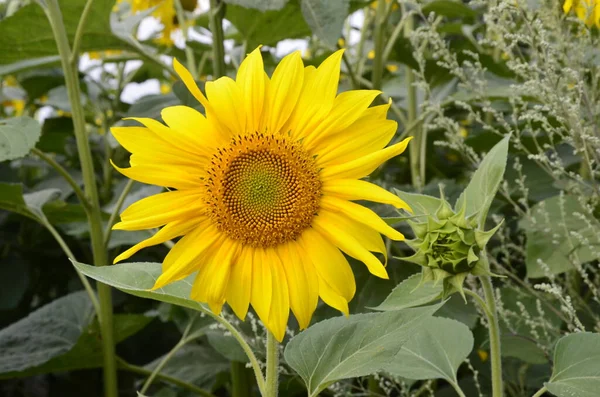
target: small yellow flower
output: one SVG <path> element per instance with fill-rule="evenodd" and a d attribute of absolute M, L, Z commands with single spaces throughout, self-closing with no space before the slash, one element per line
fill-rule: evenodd
<path fill-rule="evenodd" d="M 170 85 L 165 83 L 161 83 L 160 86 L 160 90 L 161 94 L 165 95 L 171 92 L 171 87 Z"/>
<path fill-rule="evenodd" d="M 389 72 L 393 73 L 397 72 L 399 68 L 398 65 L 394 64 L 388 64 L 387 63 L 386 68 Z"/>
<path fill-rule="evenodd" d="M 345 40 L 343 38 L 339 38 L 337 43 L 340 48 L 344 48 L 345 46 Z"/>
<path fill-rule="evenodd" d="M 392 10 L 397 10 L 399 6 L 398 5 L 395 1 L 396 0 L 385 0 L 387 6 L 391 1 L 394 1 L 394 3 L 392 6 Z M 371 8 L 373 9 L 377 9 L 378 5 L 378 1 L 373 1 L 370 5 Z"/>
<path fill-rule="evenodd" d="M 118 55 L 122 54 L 122 50 L 105 50 L 103 51 L 93 51 L 88 53 L 89 58 L 92 59 L 97 60 L 104 59 L 109 57 Z"/>
<path fill-rule="evenodd" d="M 375 52 L 374 50 L 370 50 L 367 55 L 367 58 L 370 59 L 374 59 L 375 57 Z"/>
<path fill-rule="evenodd" d="M 577 18 L 584 22 L 589 27 L 595 26 L 600 28 L 600 8 L 598 0 L 566 0 L 563 5 L 563 11 L 568 14 L 573 8 L 577 17 Z"/>
<path fill-rule="evenodd" d="M 174 43 L 172 37 L 172 33 L 180 27 L 175 7 L 174 0 L 129 0 L 131 4 L 132 13 L 140 12 L 152 7 L 157 7 L 152 13 L 153 16 L 160 20 L 163 27 L 161 34 L 155 41 L 159 44 L 171 47 Z M 197 5 L 197 0 L 181 0 L 182 8 L 186 11 L 193 11 Z"/>
<path fill-rule="evenodd" d="M 463 127 L 459 127 L 459 135 L 463 138 L 467 138 L 468 136 L 468 131 L 467 129 Z"/>
<path fill-rule="evenodd" d="M 477 353 L 479 357 L 482 362 L 486 362 L 487 361 L 489 357 L 489 353 L 486 351 L 478 348 Z"/>
<path fill-rule="evenodd" d="M 10 99 L 12 100 L 7 100 L 3 102 L 2 101 L 2 106 L 7 108 L 11 108 L 12 110 L 12 115 L 16 117 L 22 116 L 24 112 L 25 106 L 25 100 L 17 99 Z"/>
<path fill-rule="evenodd" d="M 367 200 L 409 209 L 397 196 L 363 179 L 385 161 L 404 152 L 410 139 L 385 147 L 396 134 L 397 122 L 385 118 L 390 104 L 369 107 L 381 91 L 359 90 L 337 94 L 343 49 L 335 52 L 318 67 L 304 66 L 299 51 L 284 57 L 270 78 L 266 77 L 260 49 L 255 49 L 241 64 L 235 80 L 225 76 L 205 84 L 206 96 L 200 91 L 188 70 L 175 60 L 173 67 L 193 96 L 203 105 L 206 115 L 186 106 L 175 106 L 164 108 L 160 114 L 166 125 L 151 118 L 135 118 L 143 127 L 112 127 L 112 135 L 131 153 L 130 168 L 116 168 L 126 176 L 144 183 L 167 187 L 171 190 L 136 202 L 124 211 L 114 228 L 120 230 L 162 229 L 152 237 L 132 247 L 117 257 L 115 262 L 126 259 L 143 248 L 182 236 L 163 261 L 163 272 L 152 288 L 156 289 L 197 272 L 190 298 L 208 304 L 214 313 L 219 313 L 226 301 L 240 319 L 244 319 L 251 304 L 261 320 L 280 342 L 283 338 L 291 309 L 302 329 L 308 327 L 320 296 L 325 303 L 348 315 L 348 303 L 355 294 L 355 279 L 344 253 L 365 263 L 371 274 L 388 279 L 384 264 L 374 254 L 387 258 L 382 234 L 394 240 L 403 240 L 404 236 L 384 222 L 376 213 L 354 201 Z"/>

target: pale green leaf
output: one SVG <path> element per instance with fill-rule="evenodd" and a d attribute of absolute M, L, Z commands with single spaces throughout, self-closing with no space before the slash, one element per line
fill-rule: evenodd
<path fill-rule="evenodd" d="M 300 1 L 303 16 L 313 33 L 315 35 L 332 48 L 335 48 L 336 44 L 342 33 L 344 22 L 349 12 L 349 0 L 338 0 L 334 1 L 328 0 L 302 0 Z"/>
<path fill-rule="evenodd" d="M 556 345 L 554 355 L 554 366 L 552 375 L 550 380 L 546 385 L 547 389 L 552 393 L 558 397 L 597 397 L 600 389 L 600 334 L 594 333 L 583 332 L 569 335 L 560 339 Z"/>
<path fill-rule="evenodd" d="M 285 360 L 304 380 L 309 396 L 315 396 L 326 387 L 337 380 L 368 375 L 376 372 L 390 362 L 410 336 L 423 331 L 423 324 L 442 304 L 432 306 L 379 313 L 353 315 L 348 318 L 344 317 L 337 317 L 320 322 L 294 337 L 287 345 L 285 351 Z"/>
<path fill-rule="evenodd" d="M 279 10 L 283 8 L 289 0 L 223 0 L 227 4 L 238 5 L 246 8 L 255 9 L 259 10 L 263 12 L 269 10 Z"/>
<path fill-rule="evenodd" d="M 419 286 L 421 278 L 421 274 L 415 274 L 406 279 L 396 286 L 390 295 L 378 306 L 371 309 L 385 311 L 396 310 L 423 305 L 431 302 L 441 297 L 442 289 L 442 284 L 435 285 L 431 280 Z"/>
<path fill-rule="evenodd" d="M 496 144 L 484 158 L 480 164 L 477 170 L 473 175 L 467 187 L 458 200 L 456 205 L 456 209 L 460 209 L 464 200 L 466 200 L 466 217 L 477 214 L 480 220 L 480 226 L 484 223 L 490 206 L 496 194 L 503 177 L 507 161 L 509 143 L 510 135 L 506 135 L 500 142 Z"/>
<path fill-rule="evenodd" d="M 385 371 L 393 375 L 416 380 L 435 379 L 444 379 L 453 384 L 459 384 L 456 375 L 459 367 L 472 350 L 474 341 L 472 333 L 466 325 L 454 320 L 438 317 L 432 317 L 425 320 L 420 332 L 414 334 L 402 347 L 400 351 L 389 364 L 384 367 Z"/>
<path fill-rule="evenodd" d="M 28 154 L 35 145 L 39 139 L 41 134 L 41 125 L 35 120 L 29 117 L 19 117 L 0 120 L 0 161 L 12 160 L 18 158 L 23 157 Z"/>

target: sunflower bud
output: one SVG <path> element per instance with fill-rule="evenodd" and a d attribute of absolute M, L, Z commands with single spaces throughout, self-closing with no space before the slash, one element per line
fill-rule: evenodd
<path fill-rule="evenodd" d="M 466 216 L 466 200 L 462 200 L 463 204 L 458 212 L 454 211 L 442 194 L 440 205 L 435 213 L 422 218 L 418 221 L 408 221 L 415 235 L 415 239 L 405 241 L 408 245 L 416 251 L 414 255 L 402 259 L 418 264 L 423 267 L 421 283 L 432 280 L 436 283 L 443 280 L 443 297 L 445 298 L 455 292 L 459 292 L 464 297 L 462 286 L 467 274 L 482 275 L 490 275 L 489 266 L 485 257 L 484 249 L 491 236 L 496 232 L 500 225 L 487 232 L 480 229 L 476 215 Z"/>

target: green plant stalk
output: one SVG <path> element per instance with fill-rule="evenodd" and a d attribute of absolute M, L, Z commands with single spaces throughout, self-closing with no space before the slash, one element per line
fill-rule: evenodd
<path fill-rule="evenodd" d="M 545 393 L 548 391 L 546 387 L 545 386 L 543 387 L 535 393 L 532 397 L 540 397 Z"/>
<path fill-rule="evenodd" d="M 224 49 L 223 18 L 223 3 L 219 0 L 210 0 L 210 14 L 209 23 L 210 29 L 213 35 L 212 45 L 213 51 L 213 75 L 217 78 L 225 76 L 226 72 L 224 56 Z"/>
<path fill-rule="evenodd" d="M 251 390 L 251 386 L 248 372 L 245 366 L 245 363 L 234 361 L 232 361 L 230 370 L 232 386 L 231 395 L 233 397 L 250 397 Z"/>
<path fill-rule="evenodd" d="M 374 90 L 381 90 L 382 84 L 383 69 L 384 41 L 384 36 L 386 24 L 386 1 L 379 1 L 374 22 L 374 50 L 375 54 L 374 54 L 372 74 L 372 84 Z"/>
<path fill-rule="evenodd" d="M 177 378 L 164 374 L 158 373 L 155 377 L 165 382 L 175 385 L 204 397 L 217 397 L 211 393 L 192 384 L 186 382 Z M 128 371 L 134 373 L 142 375 L 148 376 L 153 372 L 145 368 L 128 363 L 124 359 L 116 358 L 120 369 Z"/>
<path fill-rule="evenodd" d="M 419 191 L 424 181 L 421 179 L 420 170 L 421 168 L 420 163 L 421 139 L 420 128 L 415 128 L 414 141 L 409 144 L 410 165 L 411 179 L 413 186 Z M 410 66 L 406 66 L 406 87 L 408 94 L 408 115 L 407 119 L 408 125 L 412 125 L 418 119 L 417 112 L 417 91 L 414 84 L 415 80 L 415 76 L 413 71 Z M 406 18 L 405 29 L 405 35 L 408 37 L 414 28 L 414 16 L 410 16 Z"/>
<path fill-rule="evenodd" d="M 184 347 L 187 342 L 183 337 L 164 357 L 156 367 L 150 374 L 144 383 L 140 390 L 140 394 L 145 394 L 145 393 L 151 385 L 154 380 L 160 372 L 177 351 Z"/>
<path fill-rule="evenodd" d="M 271 332 L 267 330 L 266 355 L 266 389 L 263 397 L 277 397 L 278 393 L 278 383 L 279 351 L 279 346 L 277 341 Z"/>
<path fill-rule="evenodd" d="M 492 380 L 492 397 L 503 397 L 504 393 L 503 388 L 500 336 L 499 328 L 498 315 L 494 293 L 491 278 L 490 276 L 479 276 L 484 292 L 486 304 L 488 310 L 486 313 L 488 317 L 489 336 L 490 342 L 490 356 Z"/>
<path fill-rule="evenodd" d="M 101 213 L 92 157 L 86 130 L 84 114 L 80 99 L 81 94 L 77 67 L 77 54 L 71 52 L 61 12 L 57 0 L 47 0 L 45 9 L 57 46 L 65 78 L 65 82 L 72 111 L 72 116 L 78 152 L 81 164 L 84 183 L 84 189 L 90 209 L 88 213 L 88 218 L 94 263 L 97 267 L 107 265 L 107 253 L 104 247 Z M 100 307 L 100 323 L 102 338 L 104 358 L 104 389 L 106 397 L 118 397 L 117 372 L 115 356 L 115 347 L 113 326 L 112 300 L 110 287 L 102 283 L 98 283 L 97 288 Z M 85 20 L 81 19 L 79 25 L 85 25 Z"/>
<path fill-rule="evenodd" d="M 135 181 L 130 179 L 125 186 L 119 197 L 111 214 L 104 233 L 104 243 L 105 247 L 108 246 L 112 232 L 112 227 L 116 222 L 118 216 L 126 198 L 131 190 L 133 185 Z"/>
<path fill-rule="evenodd" d="M 174 3 L 179 24 L 185 43 L 185 52 L 186 56 L 187 66 L 194 79 L 198 79 L 198 72 L 195 59 L 194 53 L 192 49 L 187 45 L 188 37 L 187 22 L 184 10 L 181 4 L 181 0 L 175 0 Z"/>

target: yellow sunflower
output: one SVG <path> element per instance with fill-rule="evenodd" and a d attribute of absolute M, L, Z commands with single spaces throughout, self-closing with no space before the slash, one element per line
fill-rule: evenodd
<path fill-rule="evenodd" d="M 578 18 L 582 21 L 589 27 L 595 25 L 600 28 L 600 6 L 598 0 L 566 0 L 563 5 L 563 11 L 568 14 L 573 8 Z"/>
<path fill-rule="evenodd" d="M 299 51 L 284 57 L 270 78 L 265 74 L 260 50 L 256 49 L 241 64 L 235 80 L 226 76 L 206 83 L 206 97 L 198 88 L 189 72 L 175 59 L 174 68 L 189 90 L 205 109 L 206 116 L 190 107 L 174 106 L 163 109 L 161 115 L 166 125 L 149 118 L 135 118 L 143 127 L 113 127 L 113 136 L 131 153 L 131 168 L 117 169 L 126 176 L 141 182 L 167 187 L 171 190 L 135 202 L 121 214 L 121 221 L 113 227 L 120 230 L 138 230 L 162 227 L 154 236 L 134 246 L 116 258 L 115 262 L 128 258 L 140 249 L 182 236 L 164 259 L 162 271 L 153 288 L 159 288 L 198 271 L 190 297 L 207 305 L 218 314 L 226 301 L 241 320 L 245 318 L 250 304 L 263 322 L 279 341 L 283 339 L 291 308 L 302 330 L 308 326 L 319 299 L 348 315 L 348 301 L 355 295 L 355 280 L 345 254 L 365 263 L 371 273 L 382 278 L 388 277 L 383 263 L 373 253 L 387 257 L 381 234 L 395 240 L 403 240 L 403 235 L 389 226 L 374 212 L 352 201 L 367 200 L 409 209 L 407 204 L 383 188 L 361 180 L 387 160 L 403 152 L 411 138 L 385 148 L 398 129 L 396 122 L 385 119 L 390 105 L 368 107 L 381 91 L 359 90 L 337 94 L 342 49 L 333 54 L 318 67 L 304 66 Z"/>

